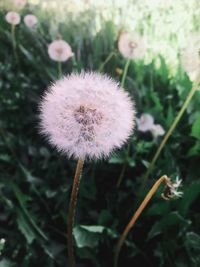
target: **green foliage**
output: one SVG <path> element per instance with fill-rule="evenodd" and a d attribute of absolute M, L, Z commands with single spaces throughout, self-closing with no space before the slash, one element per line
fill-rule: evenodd
<path fill-rule="evenodd" d="M 18 63 L 14 60 L 9 26 L 4 19 L 5 11 L 0 13 L 0 127 L 0 238 L 5 238 L 5 244 L 0 246 L 1 257 L 0 267 L 37 266 L 67 266 L 66 237 L 67 210 L 75 166 L 75 162 L 67 159 L 51 148 L 38 133 L 38 103 L 43 92 L 58 76 L 56 63 L 49 59 L 47 52 L 47 44 L 56 36 L 49 30 L 47 18 L 41 17 L 41 26 L 31 32 L 22 23 L 16 29 Z M 199 229 L 200 219 L 198 203 L 200 194 L 200 171 L 199 167 L 200 155 L 200 119 L 199 114 L 200 92 L 197 92 L 190 106 L 187 110 L 160 157 L 145 189 L 143 196 L 160 175 L 165 174 L 174 177 L 178 175 L 183 181 L 183 199 L 167 202 L 160 198 L 158 193 L 152 200 L 130 233 L 122 250 L 119 266 L 199 267 L 200 263 L 199 251 L 200 243 Z M 129 144 L 118 151 L 107 161 L 102 160 L 96 163 L 88 162 L 84 169 L 78 202 L 77 221 L 74 231 L 75 244 L 79 267 L 112 267 L 114 248 L 121 232 L 136 209 L 137 195 L 141 180 L 155 151 L 160 143 L 160 139 L 154 139 L 150 133 L 142 133 L 136 130 Z M 156 123 L 161 124 L 166 131 L 173 121 L 191 87 L 191 83 L 186 75 L 180 70 L 172 77 L 165 59 L 160 56 L 145 66 L 142 62 L 131 62 L 125 84 L 125 88 L 136 101 L 138 115 L 149 112 L 155 119 Z M 69 23 L 59 25 L 59 29 L 64 39 L 70 43 L 76 56 L 74 61 L 70 60 L 63 64 L 63 71 L 66 75 L 73 70 L 78 71 L 82 69 L 97 70 L 111 52 L 116 51 L 116 55 L 105 65 L 104 71 L 120 82 L 121 76 L 117 74 L 116 68 L 123 69 L 126 62 L 116 50 L 117 33 L 114 23 L 110 20 L 101 22 L 101 29 L 96 33 L 93 28 L 93 14 L 83 13 L 79 21 L 73 20 L 71 13 L 67 14 Z M 121 186 L 117 190 L 116 185 L 124 163 L 126 167 Z"/>

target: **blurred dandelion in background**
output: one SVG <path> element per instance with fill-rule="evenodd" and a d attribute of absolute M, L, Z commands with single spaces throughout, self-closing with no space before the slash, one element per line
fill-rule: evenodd
<path fill-rule="evenodd" d="M 124 87 L 125 81 L 128 71 L 128 70 L 131 60 L 141 59 L 144 57 L 146 50 L 145 42 L 143 38 L 136 33 L 130 32 L 123 32 L 119 34 L 118 43 L 118 48 L 120 53 L 127 59 L 124 69 L 121 83 L 122 87 Z"/>
<path fill-rule="evenodd" d="M 146 51 L 146 47 L 144 39 L 136 33 L 128 32 L 124 32 L 119 35 L 118 44 L 118 48 L 120 52 L 125 58 L 130 59 L 142 59 L 144 56 Z"/>
<path fill-rule="evenodd" d="M 5 19 L 6 17 L 6 20 L 9 24 L 14 25 L 14 26 L 19 24 L 20 22 L 20 16 L 17 12 L 11 11 L 7 13 Z"/>
<path fill-rule="evenodd" d="M 13 0 L 14 4 L 16 7 L 21 9 L 22 8 L 26 5 L 26 1 L 24 0 Z"/>
<path fill-rule="evenodd" d="M 18 25 L 20 23 L 21 19 L 20 15 L 19 14 L 19 13 L 13 11 L 9 11 L 6 15 L 5 18 L 8 23 L 11 24 L 11 33 L 13 49 L 14 56 L 16 61 L 17 61 L 17 57 L 16 44 L 15 29 L 16 25 Z"/>
<path fill-rule="evenodd" d="M 136 118 L 137 126 L 138 130 L 142 132 L 146 132 L 150 131 L 155 139 L 160 136 L 164 135 L 165 132 L 162 126 L 154 123 L 154 119 L 152 115 L 145 113 L 146 114 L 142 114 L 137 120 Z"/>
<path fill-rule="evenodd" d="M 74 56 L 74 54 L 70 46 L 66 41 L 62 40 L 54 40 L 48 47 L 48 51 L 49 57 L 53 60 L 58 62 L 58 69 L 59 77 L 63 76 L 62 75 L 62 73 L 61 62 L 65 62 L 66 61 L 70 58 Z"/>
<path fill-rule="evenodd" d="M 24 21 L 25 25 L 29 28 L 33 28 L 38 22 L 38 20 L 36 16 L 31 14 L 29 14 L 24 17 Z"/>

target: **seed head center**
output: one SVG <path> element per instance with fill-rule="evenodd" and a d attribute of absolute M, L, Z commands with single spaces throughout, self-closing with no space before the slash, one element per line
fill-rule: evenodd
<path fill-rule="evenodd" d="M 74 116 L 76 120 L 81 126 L 81 132 L 80 134 L 82 138 L 86 141 L 90 141 L 94 140 L 95 134 L 95 127 L 98 125 L 100 125 L 103 117 L 102 113 L 93 108 L 87 107 L 86 107 L 83 105 L 82 105 L 77 109 L 75 111 Z"/>

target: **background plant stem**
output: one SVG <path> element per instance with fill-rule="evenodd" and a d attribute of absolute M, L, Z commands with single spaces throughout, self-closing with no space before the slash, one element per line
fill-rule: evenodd
<path fill-rule="evenodd" d="M 80 181 L 81 174 L 83 167 L 84 163 L 84 159 L 79 159 L 77 165 L 75 174 L 73 182 L 73 186 L 71 194 L 70 202 L 69 206 L 68 219 L 68 227 L 67 231 L 68 235 L 68 251 L 69 263 L 69 267 L 74 267 L 76 266 L 75 261 L 73 245 L 73 230 L 75 214 L 76 206 L 77 202 L 77 198 Z"/>
<path fill-rule="evenodd" d="M 126 62 L 124 69 L 122 78 L 121 82 L 121 86 L 123 89 L 125 82 L 128 70 L 131 60 L 132 59 L 128 59 Z M 123 179 L 127 166 L 127 162 L 126 161 L 123 165 L 123 166 L 116 184 L 116 185 L 118 189 Z M 129 143 L 127 150 L 127 159 L 128 157 L 130 148 L 130 144 Z"/>
<path fill-rule="evenodd" d="M 121 83 L 121 87 L 124 87 L 125 81 L 127 74 L 128 70 L 131 60 L 132 59 L 128 59 L 126 62 L 124 69 L 124 70 Z"/>
<path fill-rule="evenodd" d="M 12 24 L 11 27 L 11 34 L 12 40 L 13 50 L 14 56 L 17 62 L 17 55 L 16 46 L 15 31 L 15 25 Z"/>
<path fill-rule="evenodd" d="M 159 187 L 162 183 L 162 182 L 166 182 L 166 185 L 168 181 L 169 181 L 166 175 L 164 175 L 156 182 L 148 193 L 143 201 L 139 207 L 136 211 L 126 227 L 125 228 L 121 236 L 120 237 L 116 247 L 114 259 L 114 267 L 116 267 L 118 266 L 118 262 L 119 254 L 121 250 L 123 244 L 130 230 L 131 230 L 135 223 L 138 218 L 150 200 Z"/>
<path fill-rule="evenodd" d="M 115 51 L 114 51 L 110 52 L 110 53 L 105 60 L 100 66 L 99 68 L 99 72 L 102 72 L 105 66 L 115 54 Z"/>
<path fill-rule="evenodd" d="M 184 113 L 184 112 L 188 106 L 199 86 L 200 76 L 198 76 L 196 80 L 193 84 L 193 86 L 186 99 L 182 106 L 181 110 L 180 110 L 171 126 L 166 134 L 163 139 L 154 156 L 153 157 L 151 162 L 146 172 L 142 181 L 141 187 L 139 191 L 139 196 L 141 192 L 142 192 L 148 178 L 160 154 L 167 142 L 169 138 L 173 132 L 177 125 Z"/>
<path fill-rule="evenodd" d="M 62 64 L 59 60 L 58 62 L 58 77 L 61 78 L 62 76 Z"/>

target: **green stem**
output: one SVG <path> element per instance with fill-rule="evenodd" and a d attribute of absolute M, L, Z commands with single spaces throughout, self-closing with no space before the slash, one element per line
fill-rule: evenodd
<path fill-rule="evenodd" d="M 115 54 L 115 51 L 114 51 L 110 52 L 110 53 L 105 60 L 100 66 L 99 68 L 99 72 L 102 72 L 106 64 L 110 61 L 113 56 L 115 56 L 116 52 Z"/>
<path fill-rule="evenodd" d="M 122 78 L 121 82 L 121 86 L 123 89 L 125 82 L 125 81 L 127 74 L 128 70 L 131 60 L 132 59 L 128 59 L 126 62 L 124 69 Z M 125 162 L 123 166 L 117 182 L 117 187 L 118 189 L 123 179 L 127 166 L 127 162 Z M 129 144 L 127 151 L 127 156 L 128 158 L 130 147 L 130 146 Z"/>
<path fill-rule="evenodd" d="M 73 245 L 73 232 L 75 213 L 77 201 L 78 192 L 80 181 L 81 174 L 83 167 L 84 163 L 84 159 L 79 159 L 77 165 L 75 174 L 73 182 L 73 186 L 70 200 L 68 216 L 68 226 L 67 230 L 68 236 L 67 234 L 68 240 L 67 239 L 68 248 L 69 266 L 70 267 L 76 267 L 75 260 Z"/>
<path fill-rule="evenodd" d="M 127 74 L 128 70 L 131 60 L 132 59 L 128 59 L 126 62 L 123 74 L 121 83 L 121 87 L 123 88 L 125 83 L 125 81 Z"/>
<path fill-rule="evenodd" d="M 118 179 L 117 183 L 116 187 L 117 186 L 118 189 L 119 187 L 120 186 L 122 181 L 127 168 L 127 163 L 126 161 L 123 165 L 121 172 Z"/>
<path fill-rule="evenodd" d="M 17 55 L 16 46 L 15 31 L 15 25 L 12 24 L 11 27 L 11 35 L 12 39 L 13 51 L 15 59 L 17 60 Z"/>
<path fill-rule="evenodd" d="M 184 113 L 184 112 L 188 106 L 199 86 L 200 78 L 200 76 L 198 76 L 196 80 L 193 84 L 193 86 L 186 99 L 181 109 L 177 115 L 175 119 L 170 128 L 164 137 L 153 158 L 145 174 L 142 182 L 141 187 L 139 191 L 140 192 L 142 191 L 145 185 L 149 175 L 153 169 L 156 162 L 160 154 L 167 142 L 169 138 L 172 134 L 178 123 L 182 117 Z M 140 193 L 139 194 L 140 196 Z"/>
<path fill-rule="evenodd" d="M 59 60 L 58 62 L 58 77 L 61 78 L 62 76 L 62 64 Z"/>
<path fill-rule="evenodd" d="M 124 163 L 118 179 L 117 183 L 116 185 L 118 189 L 119 187 L 120 186 L 122 181 L 128 165 L 128 160 L 130 149 L 130 145 L 129 143 L 126 151 L 126 161 Z"/>

